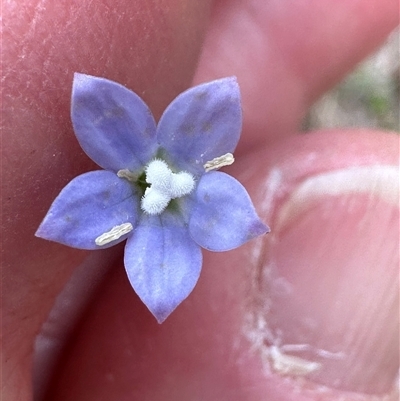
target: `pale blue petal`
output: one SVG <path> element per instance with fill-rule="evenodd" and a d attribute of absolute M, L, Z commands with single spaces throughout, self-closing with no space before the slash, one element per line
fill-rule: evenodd
<path fill-rule="evenodd" d="M 139 211 L 139 198 L 136 194 L 134 188 L 125 180 L 120 178 L 114 173 L 107 171 L 92 171 L 79 176 L 72 180 L 60 193 L 53 203 L 35 235 L 42 238 L 64 244 L 73 247 L 83 249 L 100 249 L 112 246 L 126 239 L 131 233 L 127 234 L 108 244 L 101 246 L 95 245 L 95 239 L 115 227 L 125 223 L 131 223 L 134 228 L 136 224 Z"/>
<path fill-rule="evenodd" d="M 189 221 L 189 230 L 192 237 L 199 245 L 206 249 L 213 251 L 226 251 L 239 247 L 244 243 L 258 236 L 269 232 L 269 228 L 259 219 L 249 196 L 245 189 L 236 179 L 222 172 L 209 172 L 202 176 L 197 187 Z"/>
<path fill-rule="evenodd" d="M 92 160 L 105 169 L 115 171 L 126 169 L 133 171 L 139 171 L 154 156 L 157 149 L 156 136 L 156 127 L 154 119 L 148 107 L 139 96 L 118 83 L 102 78 L 76 73 L 74 77 L 72 93 L 71 116 L 75 133 L 82 148 Z"/>
<path fill-rule="evenodd" d="M 144 215 L 133 234 L 128 240 L 125 249 L 125 266 L 130 283 L 140 298 L 156 318 L 159 323 L 163 322 L 169 315 L 190 293 L 194 287 L 200 274 L 202 262 L 201 248 L 191 239 L 187 229 L 180 216 L 175 216 L 166 210 L 162 215 L 154 216 Z"/>
<path fill-rule="evenodd" d="M 176 169 L 188 171 L 196 175 L 201 175 L 204 171 L 203 164 L 229 152 L 232 153 L 236 147 L 240 136 L 242 121 L 242 116 L 240 100 L 240 93 L 236 78 L 230 77 L 197 86 L 182 93 L 168 106 L 161 118 L 157 128 L 157 140 L 166 151 L 166 156 Z"/>

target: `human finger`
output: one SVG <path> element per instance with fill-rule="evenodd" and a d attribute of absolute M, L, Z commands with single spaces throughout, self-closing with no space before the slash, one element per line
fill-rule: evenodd
<path fill-rule="evenodd" d="M 248 189 L 262 217 L 271 224 L 272 234 L 227 253 L 206 253 L 201 277 L 191 296 L 160 327 L 132 291 L 124 274 L 122 263 L 117 263 L 108 281 L 80 324 L 58 366 L 48 399 L 61 401 L 102 399 L 181 400 L 189 399 L 243 401 L 266 400 L 292 401 L 340 400 L 374 400 L 395 395 L 398 366 L 398 217 L 398 164 L 399 140 L 396 134 L 360 131 L 331 131 L 294 137 L 237 161 L 232 170 Z"/>
<path fill-rule="evenodd" d="M 297 131 L 301 121 L 312 102 L 325 91 L 337 82 L 364 57 L 379 45 L 398 23 L 398 2 L 394 0 L 354 0 L 346 1 L 312 0 L 306 1 L 220 0 L 215 3 L 201 58 L 195 79 L 196 83 L 231 74 L 237 76 L 242 89 L 244 116 L 243 138 L 239 152 Z"/>

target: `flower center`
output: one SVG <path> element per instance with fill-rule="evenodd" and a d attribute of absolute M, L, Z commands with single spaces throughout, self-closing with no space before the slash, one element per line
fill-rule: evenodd
<path fill-rule="evenodd" d="M 149 163 L 145 170 L 146 174 L 146 182 L 151 185 L 146 189 L 141 201 L 141 209 L 148 214 L 155 215 L 162 213 L 166 208 L 171 200 L 190 194 L 194 188 L 195 184 L 194 177 L 189 173 L 184 171 L 177 173 L 173 173 L 168 166 L 163 160 L 156 159 Z"/>

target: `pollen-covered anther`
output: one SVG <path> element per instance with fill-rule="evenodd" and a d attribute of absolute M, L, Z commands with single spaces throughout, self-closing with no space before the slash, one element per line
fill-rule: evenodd
<path fill-rule="evenodd" d="M 232 153 L 227 153 L 223 155 L 215 158 L 210 161 L 206 162 L 203 167 L 204 167 L 205 171 L 208 172 L 214 170 L 233 164 L 235 159 Z"/>
<path fill-rule="evenodd" d="M 127 169 L 122 169 L 117 172 L 117 176 L 120 178 L 122 178 L 126 179 L 131 182 L 136 182 L 138 178 L 137 174 L 132 173 L 132 172 Z"/>
<path fill-rule="evenodd" d="M 124 235 L 132 231 L 133 227 L 131 223 L 127 222 L 120 225 L 115 226 L 109 231 L 104 233 L 96 238 L 95 241 L 96 245 L 101 246 L 103 246 L 118 239 Z"/>

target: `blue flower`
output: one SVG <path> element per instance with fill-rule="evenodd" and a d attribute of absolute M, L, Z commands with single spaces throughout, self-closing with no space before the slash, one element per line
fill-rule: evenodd
<path fill-rule="evenodd" d="M 138 295 L 160 323 L 190 294 L 198 279 L 202 264 L 201 247 L 213 251 L 225 251 L 233 249 L 253 238 L 268 232 L 269 228 L 260 220 L 244 187 L 231 176 L 214 170 L 233 162 L 233 152 L 239 140 L 242 120 L 239 87 L 234 77 L 221 79 L 191 88 L 177 97 L 165 111 L 157 125 L 148 107 L 138 95 L 121 85 L 106 79 L 76 73 L 73 82 L 71 116 L 76 136 L 85 153 L 104 170 L 88 172 L 73 179 L 61 192 L 54 202 L 37 231 L 36 236 L 77 248 L 93 250 L 110 247 L 126 239 L 124 262 L 130 283 Z"/>

